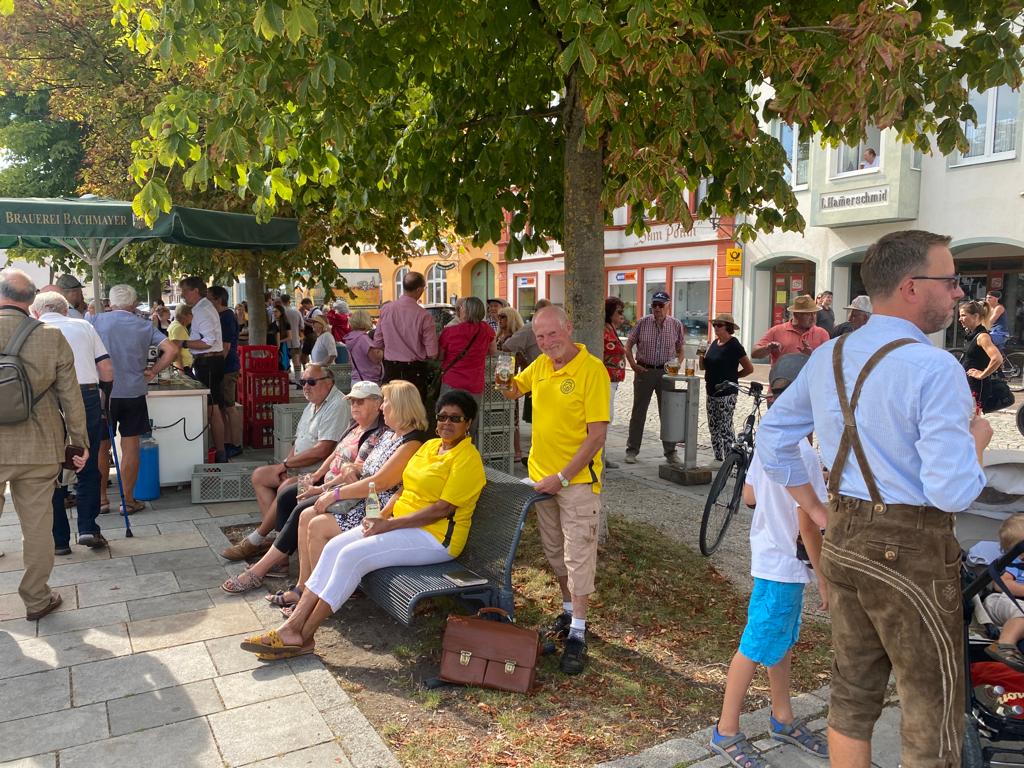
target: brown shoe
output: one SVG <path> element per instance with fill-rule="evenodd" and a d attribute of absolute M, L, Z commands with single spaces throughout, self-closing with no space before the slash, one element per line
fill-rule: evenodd
<path fill-rule="evenodd" d="M 240 561 L 263 556 L 272 547 L 272 541 L 268 540 L 261 544 L 257 545 L 252 544 L 247 538 L 243 538 L 242 540 L 222 551 L 221 556 L 230 561 Z"/>
<path fill-rule="evenodd" d="M 44 617 L 58 608 L 62 603 L 62 598 L 60 594 L 54 591 L 55 592 L 51 592 L 49 604 L 46 607 L 39 611 L 33 612 L 28 612 L 26 615 L 26 619 L 30 621 L 35 621 Z"/>

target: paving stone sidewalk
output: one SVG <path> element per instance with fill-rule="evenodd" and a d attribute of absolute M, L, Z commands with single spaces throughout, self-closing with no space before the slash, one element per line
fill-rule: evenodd
<path fill-rule="evenodd" d="M 62 608 L 37 622 L 27 622 L 17 589 L 21 576 L 20 530 L 8 498 L 0 529 L 0 627 L 0 768 L 136 768 L 184 768 L 338 766 L 345 768 L 396 768 L 400 763 L 316 656 L 266 664 L 238 648 L 242 636 L 279 624 L 281 616 L 257 594 L 243 597 L 225 595 L 218 585 L 241 568 L 216 554 L 228 543 L 219 526 L 252 522 L 254 502 L 191 506 L 187 492 L 165 492 L 162 498 L 132 518 L 134 538 L 127 538 L 116 514 L 100 518 L 111 549 L 94 551 L 75 545 L 71 557 L 58 557 L 50 583 L 65 598 Z"/>

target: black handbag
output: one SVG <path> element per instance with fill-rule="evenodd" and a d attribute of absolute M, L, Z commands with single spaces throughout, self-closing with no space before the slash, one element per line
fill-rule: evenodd
<path fill-rule="evenodd" d="M 983 413 L 987 414 L 1013 405 L 1015 401 L 1014 397 L 1001 373 L 997 372 L 981 381 L 980 396 L 980 402 Z"/>

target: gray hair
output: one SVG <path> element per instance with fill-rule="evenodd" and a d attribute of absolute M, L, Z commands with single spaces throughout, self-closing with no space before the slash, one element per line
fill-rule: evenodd
<path fill-rule="evenodd" d="M 108 292 L 108 296 L 111 307 L 134 307 L 137 300 L 137 292 L 132 286 L 125 284 L 119 284 L 111 287 Z"/>
<path fill-rule="evenodd" d="M 373 326 L 372 318 L 368 311 L 362 309 L 358 309 L 350 315 L 349 322 L 350 328 L 356 330 L 369 331 Z"/>
<path fill-rule="evenodd" d="M 893 294 L 904 279 L 917 273 L 926 266 L 930 249 L 935 246 L 947 247 L 951 240 L 950 236 L 944 236 L 921 230 L 908 230 L 888 233 L 869 247 L 861 267 L 861 275 L 866 291 L 871 298 L 885 298 Z"/>
<path fill-rule="evenodd" d="M 28 274 L 21 270 L 14 268 L 10 268 L 0 271 L 0 298 L 20 304 L 28 304 L 33 301 L 36 294 L 36 287 Z"/>
<path fill-rule="evenodd" d="M 69 306 L 67 299 L 60 293 L 55 291 L 46 291 L 41 293 L 37 294 L 31 306 L 31 311 L 38 316 L 47 313 L 67 314 Z"/>
<path fill-rule="evenodd" d="M 566 329 L 569 324 L 569 319 L 567 314 L 563 308 L 549 303 L 549 304 L 539 309 L 533 316 L 533 323 L 541 316 L 546 316 L 552 313 L 557 319 L 561 328 Z"/>
<path fill-rule="evenodd" d="M 486 312 L 486 308 L 483 302 L 477 297 L 471 296 L 465 298 L 463 306 L 465 314 L 466 321 L 471 322 L 479 322 L 483 320 Z"/>
<path fill-rule="evenodd" d="M 335 378 L 334 372 L 329 367 L 314 363 L 308 363 L 303 370 L 303 374 L 309 372 L 314 374 L 318 371 L 322 373 L 323 376 L 325 376 L 333 382 Z"/>
<path fill-rule="evenodd" d="M 180 302 L 175 308 L 175 318 L 177 322 L 182 325 L 187 325 L 182 320 L 187 316 L 192 316 L 193 314 L 191 306 L 184 302 Z"/>

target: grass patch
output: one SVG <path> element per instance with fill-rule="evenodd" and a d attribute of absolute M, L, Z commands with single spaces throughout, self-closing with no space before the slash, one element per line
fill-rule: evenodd
<path fill-rule="evenodd" d="M 601 550 L 597 589 L 588 624 L 593 633 L 589 642 L 590 664 L 585 674 L 571 679 L 558 673 L 558 655 L 543 658 L 538 673 L 541 689 L 529 696 L 466 688 L 426 692 L 416 681 L 437 671 L 443 622 L 449 612 L 465 612 L 457 605 L 438 602 L 426 607 L 413 629 L 401 638 L 400 673 L 389 675 L 385 687 L 408 703 L 400 730 L 390 726 L 388 713 L 363 704 L 367 689 L 354 692 L 363 710 L 407 766 L 483 767 L 588 765 L 637 752 L 661 741 L 708 726 L 718 715 L 729 660 L 735 651 L 745 619 L 746 601 L 709 562 L 654 528 L 612 516 L 610 542 Z M 559 593 L 542 554 L 534 525 L 525 532 L 514 574 L 519 624 L 544 627 L 560 607 Z M 801 640 L 794 653 L 793 693 L 816 689 L 826 682 L 831 650 L 826 624 L 805 620 Z M 747 703 L 752 710 L 768 702 L 767 680 L 763 673 L 755 682 Z"/>

